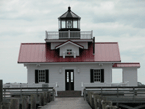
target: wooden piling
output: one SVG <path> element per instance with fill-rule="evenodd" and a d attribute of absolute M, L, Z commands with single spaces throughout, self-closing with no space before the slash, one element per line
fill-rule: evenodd
<path fill-rule="evenodd" d="M 19 99 L 11 99 L 10 104 L 10 109 L 19 109 Z"/>
<path fill-rule="evenodd" d="M 104 108 L 107 109 L 117 109 L 119 107 L 115 106 L 110 106 L 108 105 Z"/>
<path fill-rule="evenodd" d="M 2 108 L 1 105 L 2 107 L 3 95 L 3 82 L 4 81 L 0 80 L 0 109 L 2 109 Z"/>
<path fill-rule="evenodd" d="M 112 106 L 112 102 L 110 101 L 103 101 L 101 102 L 102 106 L 102 109 L 105 109 L 107 105 L 108 106 Z"/>
<path fill-rule="evenodd" d="M 23 96 L 22 99 L 22 109 L 28 109 L 29 104 L 28 97 L 27 96 Z"/>
<path fill-rule="evenodd" d="M 51 96 L 50 92 L 47 92 L 47 101 L 49 104 Z"/>
<path fill-rule="evenodd" d="M 39 100 L 40 101 L 39 104 L 40 106 L 44 106 L 44 100 L 43 93 L 40 93 Z"/>
<path fill-rule="evenodd" d="M 31 109 L 36 109 L 36 96 L 37 95 L 33 94 L 31 96 Z"/>
<path fill-rule="evenodd" d="M 3 109 L 10 109 L 10 103 L 3 103 L 2 108 Z"/>
<path fill-rule="evenodd" d="M 98 98 L 99 100 L 101 96 L 97 94 L 94 94 L 94 109 L 98 109 L 99 105 L 99 102 L 97 102 Z"/>
<path fill-rule="evenodd" d="M 44 101 L 44 105 L 48 104 L 47 103 L 47 92 L 45 92 L 43 93 Z"/>

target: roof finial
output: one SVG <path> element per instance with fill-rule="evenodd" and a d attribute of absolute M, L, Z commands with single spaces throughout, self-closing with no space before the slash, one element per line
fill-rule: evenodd
<path fill-rule="evenodd" d="M 68 10 L 69 11 L 71 11 L 71 7 L 69 5 Z"/>

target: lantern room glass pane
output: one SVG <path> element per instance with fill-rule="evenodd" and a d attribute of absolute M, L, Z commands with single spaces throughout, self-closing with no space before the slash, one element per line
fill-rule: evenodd
<path fill-rule="evenodd" d="M 65 28 L 65 21 L 62 21 L 62 28 Z"/>
<path fill-rule="evenodd" d="M 73 23 L 73 28 L 77 28 L 78 27 L 77 24 L 77 20 L 74 20 Z"/>
<path fill-rule="evenodd" d="M 72 28 L 72 20 L 67 20 L 67 28 Z"/>

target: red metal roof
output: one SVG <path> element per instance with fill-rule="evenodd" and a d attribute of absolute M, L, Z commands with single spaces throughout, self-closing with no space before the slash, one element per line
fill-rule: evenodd
<path fill-rule="evenodd" d="M 93 55 L 93 43 L 89 43 L 88 48 L 87 50 L 83 49 L 82 51 L 81 49 L 80 55 L 75 58 L 73 56 L 71 57 L 67 57 L 67 56 L 64 58 L 59 56 L 59 51 L 57 50 L 51 50 L 50 48 L 50 44 L 42 43 L 22 43 L 20 49 L 18 61 L 18 63 L 36 63 L 40 62 L 40 63 L 57 62 L 121 62 L 120 55 L 119 51 L 118 44 L 117 42 L 106 42 L 102 43 L 95 43 L 95 55 Z"/>
<path fill-rule="evenodd" d="M 60 44 L 55 47 L 56 49 L 62 47 L 60 46 L 64 46 L 66 44 L 70 43 L 83 49 L 84 47 L 81 45 L 77 43 L 70 40 L 68 40 L 65 42 Z"/>
<path fill-rule="evenodd" d="M 112 66 L 115 68 L 119 68 L 128 67 L 135 67 L 139 68 L 140 67 L 140 63 L 116 63 Z"/>

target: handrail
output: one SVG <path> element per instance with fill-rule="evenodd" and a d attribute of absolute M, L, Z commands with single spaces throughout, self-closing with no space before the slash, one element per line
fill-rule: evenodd
<path fill-rule="evenodd" d="M 102 88 L 145 88 L 145 86 L 138 86 L 140 87 L 136 86 L 116 86 L 118 87 L 114 86 L 103 86 L 99 87 L 101 86 L 97 87 L 91 87 L 93 86 L 89 87 L 85 87 L 86 89 L 90 89 L 93 88 L 91 89 L 95 88 L 99 88 L 97 89 Z"/>
<path fill-rule="evenodd" d="M 84 39 L 92 39 L 93 37 L 93 31 L 45 31 L 46 37 L 46 39 L 66 39 L 67 37 L 67 39 L 71 38 L 72 39 L 77 39 L 75 38 L 79 39 L 77 38 Z"/>
<path fill-rule="evenodd" d="M 2 88 L 5 89 L 53 89 L 53 87 L 14 87 L 12 88 Z"/>
<path fill-rule="evenodd" d="M 104 96 L 104 95 L 109 97 L 109 96 L 113 97 L 111 95 L 112 93 L 114 97 L 115 95 L 118 99 L 119 96 L 128 97 L 128 96 L 132 98 L 132 100 L 136 100 L 134 99 L 138 98 L 136 99 L 141 98 L 145 98 L 145 86 L 140 87 L 142 86 L 137 87 L 139 86 L 116 86 L 118 87 L 114 86 L 106 86 L 108 87 L 104 86 L 106 87 L 102 86 L 104 87 L 84 87 L 84 99 L 86 100 L 87 95 L 85 95 L 89 92 L 88 91 L 94 92 L 96 93 Z"/>
<path fill-rule="evenodd" d="M 43 89 L 49 89 L 47 90 L 53 93 L 53 99 L 55 96 L 55 91 L 53 87 L 18 87 L 20 88 L 16 87 L 12 87 L 14 88 L 3 88 L 3 98 L 5 99 L 9 96 L 13 94 L 19 95 L 22 100 L 22 96 L 23 94 L 27 95 L 31 95 L 33 92 L 33 94 L 36 93 L 37 95 L 39 95 L 37 94 L 47 91 Z M 28 90 L 23 90 L 23 89 L 27 89 Z M 31 90 L 34 89 L 36 90 Z M 41 89 L 43 90 L 40 90 Z"/>

